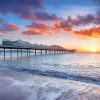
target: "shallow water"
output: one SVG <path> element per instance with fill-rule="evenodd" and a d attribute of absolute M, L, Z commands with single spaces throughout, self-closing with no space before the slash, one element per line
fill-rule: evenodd
<path fill-rule="evenodd" d="M 34 100 L 100 100 L 100 54 L 98 53 L 79 53 L 71 54 L 53 55 L 33 56 L 33 54 L 28 58 L 24 56 L 25 57 L 20 58 L 16 58 L 16 53 L 13 54 L 13 59 L 9 58 L 9 53 L 5 61 L 4 62 L 1 56 L 0 66 L 1 76 L 4 76 L 4 79 L 0 78 L 1 81 L 0 82 L 4 84 L 4 82 L 6 87 L 7 86 L 10 84 L 6 84 L 6 82 L 10 79 L 9 83 L 10 81 L 15 84 L 16 83 L 20 85 L 17 87 L 23 86 L 20 88 L 24 87 L 25 84 L 27 88 L 25 91 L 28 89 L 28 94 L 32 94 L 31 95 L 27 95 L 27 97 L 24 96 L 23 98 L 25 97 L 25 99 L 14 99 L 15 100 L 33 100 L 32 98 L 36 98 Z M 27 82 L 31 82 L 34 88 L 30 89 Z M 34 95 L 38 95 L 41 94 L 40 98 L 39 98 Z M 22 76 L 18 76 L 17 73 L 20 73 L 21 75 Z M 49 97 L 53 95 L 53 99 Z M 3 98 L 2 96 L 2 100 L 8 100 Z M 83 93 L 87 90 L 86 94 Z M 33 82 L 34 79 L 37 82 Z M 20 84 L 17 82 L 21 81 Z M 46 86 L 42 85 L 44 84 L 46 84 Z M 51 85 L 53 85 L 52 89 L 51 86 Z M 27 79 L 29 80 L 25 80 L 25 78 Z M 11 74 L 12 72 L 13 74 L 13 75 Z M 22 77 L 21 78 L 21 79 L 18 78 Z M 60 86 L 64 85 L 63 86 L 63 87 Z M 53 88 L 56 87 L 56 89 Z M 43 94 L 40 93 L 43 92 Z M 14 100 L 13 99 L 9 99 L 12 100 Z M 13 82 L 11 81 L 14 80 Z M 63 89 L 66 88 L 65 90 Z M 12 90 L 15 91 L 17 90 Z M 5 95 L 5 90 L 4 93 Z M 41 83 L 42 80 L 42 84 Z M 50 92 L 50 96 L 49 94 Z"/>

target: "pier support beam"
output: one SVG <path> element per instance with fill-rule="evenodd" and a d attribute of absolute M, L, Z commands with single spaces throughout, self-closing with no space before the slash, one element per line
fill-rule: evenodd
<path fill-rule="evenodd" d="M 29 50 L 29 58 L 30 56 L 30 48 Z"/>
<path fill-rule="evenodd" d="M 56 51 L 56 56 L 58 53 L 58 51 Z"/>
<path fill-rule="evenodd" d="M 55 49 L 54 51 L 54 56 L 55 54 Z"/>
<path fill-rule="evenodd" d="M 10 49 L 10 59 L 12 59 L 12 49 Z"/>
<path fill-rule="evenodd" d="M 4 62 L 5 60 L 5 47 L 4 49 Z"/>
<path fill-rule="evenodd" d="M 40 49 L 41 55 L 44 55 L 42 53 L 42 49 L 41 51 Z"/>
<path fill-rule="evenodd" d="M 54 49 L 54 54 L 56 54 L 56 51 Z"/>
<path fill-rule="evenodd" d="M 19 55 L 19 50 L 17 48 L 17 60 Z"/>
<path fill-rule="evenodd" d="M 50 52 L 52 55 L 52 50 Z"/>
<path fill-rule="evenodd" d="M 28 57 L 28 48 L 27 50 L 27 59 Z"/>
<path fill-rule="evenodd" d="M 49 50 L 49 54 L 51 55 L 51 50 Z"/>
<path fill-rule="evenodd" d="M 54 54 L 54 51 L 52 49 L 52 54 Z"/>
<path fill-rule="evenodd" d="M 47 55 L 47 50 L 45 50 L 45 55 Z"/>
<path fill-rule="evenodd" d="M 27 58 L 30 57 L 30 49 L 27 49 L 26 53 L 27 51 Z"/>
<path fill-rule="evenodd" d="M 36 49 L 35 51 L 35 57 L 36 55 Z"/>
<path fill-rule="evenodd" d="M 21 59 L 22 57 L 22 48 L 21 50 Z"/>

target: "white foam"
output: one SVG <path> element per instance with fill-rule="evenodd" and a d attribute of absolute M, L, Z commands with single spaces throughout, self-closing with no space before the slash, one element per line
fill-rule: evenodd
<path fill-rule="evenodd" d="M 15 72 L 7 70 L 5 71 L 0 71 L 0 100 L 33 100 L 100 100 L 100 86 L 98 85 L 89 84 L 80 82 L 66 80 L 60 79 L 51 78 L 40 76 L 31 75 L 26 73 Z"/>

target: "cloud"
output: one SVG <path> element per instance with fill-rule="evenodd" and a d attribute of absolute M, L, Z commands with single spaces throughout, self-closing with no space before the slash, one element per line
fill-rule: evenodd
<path fill-rule="evenodd" d="M 32 21 L 37 21 L 35 20 L 40 21 L 47 21 L 45 20 L 49 21 L 47 20 L 53 21 L 51 20 L 56 20 L 58 19 L 56 15 L 54 14 L 50 14 L 46 12 L 42 9 L 44 9 L 44 1 L 46 0 L 8 0 L 10 1 L 6 0 L 0 0 L 0 13 L 3 14 L 9 14 L 7 15 L 12 14 L 14 14 L 23 19 L 31 20 Z"/>
<path fill-rule="evenodd" d="M 7 32 L 16 31 L 20 29 L 20 27 L 14 24 L 10 23 L 4 23 L 0 28 L 0 32 Z"/>
<path fill-rule="evenodd" d="M 68 31 L 72 31 L 72 21 L 71 17 L 68 16 L 68 19 L 64 20 L 59 20 L 54 22 L 54 30 L 60 31 L 63 30 Z"/>
<path fill-rule="evenodd" d="M 38 29 L 40 29 L 43 30 L 41 29 L 45 30 L 49 30 L 51 27 L 44 25 L 46 24 L 40 23 L 34 23 L 36 22 L 32 23 L 31 25 L 27 25 L 28 29 L 29 28 L 35 29 L 33 28 Z"/>
<path fill-rule="evenodd" d="M 93 28 L 86 30 L 74 31 L 75 34 L 80 35 L 91 37 L 100 37 L 100 27 L 93 27 Z"/>
<path fill-rule="evenodd" d="M 32 16 L 32 13 L 37 10 L 44 8 L 43 6 L 44 2 L 44 0 L 0 0 L 0 13 L 3 14 L 11 14 L 9 15 L 14 14 L 20 17 L 26 16 L 28 18 L 30 16 Z"/>
<path fill-rule="evenodd" d="M 48 26 L 43 23 L 37 23 L 35 22 L 30 25 L 28 25 L 25 27 L 29 29 L 28 30 L 23 32 L 22 33 L 22 34 L 29 35 L 38 35 L 51 34 L 58 34 L 56 33 L 63 31 L 61 30 L 68 31 L 72 31 L 72 29 L 68 22 L 63 22 L 55 21 L 53 26 Z"/>
<path fill-rule="evenodd" d="M 55 21 L 60 19 L 61 18 L 56 18 L 58 17 L 54 14 L 50 14 L 46 12 L 42 11 L 37 11 L 29 15 L 21 15 L 20 17 L 23 19 L 27 19 L 33 21 Z"/>
<path fill-rule="evenodd" d="M 33 29 L 30 30 L 22 32 L 23 35 L 43 35 L 43 33 L 41 32 L 39 32 Z"/>
<path fill-rule="evenodd" d="M 35 23 L 35 22 L 30 25 L 25 26 L 29 29 L 26 31 L 22 32 L 22 34 L 27 35 L 40 35 L 47 34 L 51 34 L 50 30 L 54 29 L 53 28 L 42 23 Z"/>
<path fill-rule="evenodd" d="M 68 16 L 68 19 L 65 21 L 61 22 L 61 23 L 63 26 L 64 27 L 68 26 L 67 27 L 69 26 L 70 27 L 83 25 L 87 25 L 93 23 L 94 24 L 98 24 L 99 26 L 100 22 L 100 16 L 95 15 L 91 15 L 89 14 L 87 15 L 82 15 L 84 16 L 79 15 L 75 18 L 72 19 L 72 18 Z"/>
<path fill-rule="evenodd" d="M 63 20 L 59 19 L 61 20 L 57 20 L 56 21 L 57 17 L 54 18 L 53 25 L 55 27 L 51 27 L 46 25 L 42 23 L 38 23 L 34 22 L 33 24 L 25 26 L 28 27 L 29 31 L 23 33 L 28 34 L 32 34 L 30 35 L 34 34 L 33 35 L 39 34 L 41 35 L 45 34 L 49 34 L 47 33 L 52 34 L 48 32 L 53 31 L 54 33 L 61 32 L 59 31 L 63 30 L 68 32 L 73 31 L 73 27 L 75 26 L 79 27 L 81 25 L 85 26 L 86 25 L 92 24 L 92 23 L 96 25 L 99 25 L 100 23 L 100 17 L 99 16 L 91 15 L 87 14 L 89 15 L 85 15 L 83 16 L 79 15 L 75 18 L 72 19 L 69 15 L 68 18 L 65 20 Z M 36 19 L 38 20 L 40 19 L 43 20 L 48 20 L 49 18 L 49 21 L 51 17 L 47 17 L 41 14 L 43 16 Z"/>
<path fill-rule="evenodd" d="M 58 21 L 55 25 L 56 29 L 59 28 L 57 29 L 62 29 L 66 31 L 72 31 L 72 29 L 74 26 L 78 26 L 83 25 L 84 26 L 89 24 L 93 24 L 91 23 L 98 25 L 100 24 L 100 17 L 99 16 L 91 15 L 83 15 L 85 16 L 78 15 L 77 17 L 72 19 L 69 15 L 68 18 L 66 20 Z"/>
<path fill-rule="evenodd" d="M 35 8 L 33 9 L 37 8 L 35 9 L 43 7 L 43 4 L 44 0 L 8 0 L 10 1 L 6 0 L 0 0 L 0 13 L 10 13 L 23 14 L 29 14 L 31 10 L 31 9 Z"/>
<path fill-rule="evenodd" d="M 82 16 L 78 15 L 75 19 L 72 20 L 72 24 L 76 26 L 82 25 L 86 25 L 92 23 L 94 23 L 95 17 L 92 15 L 86 15 Z"/>
<path fill-rule="evenodd" d="M 90 14 L 86 15 L 82 15 L 84 16 L 79 15 L 75 18 L 72 19 L 69 15 L 68 18 L 66 20 L 62 20 L 62 21 L 55 22 L 55 28 L 54 29 L 59 31 L 63 29 L 63 30 L 68 31 L 72 31 L 74 26 L 80 27 L 78 26 L 82 25 L 83 26 L 91 24 L 99 25 L 100 23 L 100 16 L 92 15 L 88 15 Z"/>
<path fill-rule="evenodd" d="M 55 14 L 51 14 L 51 15 L 46 12 L 35 12 L 33 16 L 33 19 L 40 20 L 54 20 L 54 21 L 58 19 L 56 15 Z"/>

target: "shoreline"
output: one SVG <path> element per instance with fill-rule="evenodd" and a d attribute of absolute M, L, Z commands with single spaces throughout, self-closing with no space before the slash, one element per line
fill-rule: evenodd
<path fill-rule="evenodd" d="M 66 100 L 64 99 L 73 100 L 99 100 L 100 98 L 100 86 L 98 85 L 91 84 L 79 82 L 67 80 L 53 78 L 47 77 L 42 76 L 32 75 L 28 73 L 14 72 L 16 71 L 6 70 L 0 70 L 0 76 L 3 76 L 1 77 L 0 78 L 0 89 L 3 91 L 0 91 L 0 100 L 8 100 L 9 97 L 9 100 L 43 100 Z M 43 99 L 44 98 L 46 99 Z"/>

